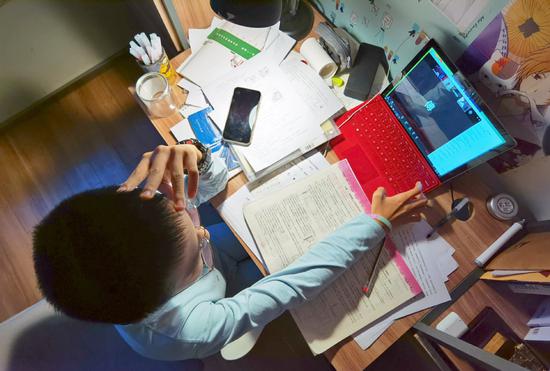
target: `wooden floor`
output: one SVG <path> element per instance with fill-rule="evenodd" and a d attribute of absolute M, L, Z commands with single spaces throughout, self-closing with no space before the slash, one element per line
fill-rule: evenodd
<path fill-rule="evenodd" d="M 142 152 L 159 144 L 162 140 L 127 90 L 128 85 L 134 82 L 140 73 L 135 63 L 126 56 L 117 58 L 106 67 L 61 93 L 6 127 L 0 130 L 0 166 L 2 176 L 0 190 L 0 322 L 41 299 L 33 272 L 31 243 L 33 227 L 58 203 L 68 196 L 87 189 L 121 182 L 137 162 Z"/>

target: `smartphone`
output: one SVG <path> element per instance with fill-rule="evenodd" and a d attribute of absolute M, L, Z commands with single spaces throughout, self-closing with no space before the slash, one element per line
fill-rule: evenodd
<path fill-rule="evenodd" d="M 251 143 L 252 134 L 255 123 L 261 95 L 259 91 L 239 87 L 235 87 L 228 115 L 223 132 L 223 139 L 228 142 L 240 145 L 247 146 Z"/>

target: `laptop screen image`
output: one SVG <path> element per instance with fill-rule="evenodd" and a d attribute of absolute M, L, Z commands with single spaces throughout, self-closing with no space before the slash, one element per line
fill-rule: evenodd
<path fill-rule="evenodd" d="M 465 80 L 457 69 L 451 64 L 446 62 L 437 48 L 429 45 L 405 70 L 403 78 L 393 85 L 389 86 L 383 94 L 384 99 L 439 177 L 444 177 L 459 169 L 463 169 L 474 166 L 471 162 L 486 156 L 490 152 L 504 145 L 511 147 L 513 142 L 495 119 L 488 111 L 472 88 L 465 85 Z M 489 156 L 494 157 L 498 152 Z"/>

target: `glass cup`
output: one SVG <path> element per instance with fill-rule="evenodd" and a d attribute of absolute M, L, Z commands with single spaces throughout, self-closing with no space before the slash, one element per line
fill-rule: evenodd
<path fill-rule="evenodd" d="M 167 117 L 173 114 L 178 109 L 172 95 L 172 90 L 166 77 L 160 73 L 156 72 L 150 72 L 141 76 L 136 83 L 136 93 L 150 115 L 157 117 Z"/>

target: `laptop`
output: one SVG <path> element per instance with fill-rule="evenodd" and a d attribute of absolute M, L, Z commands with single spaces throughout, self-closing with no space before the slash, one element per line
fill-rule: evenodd
<path fill-rule="evenodd" d="M 514 147 L 516 143 L 499 122 L 470 84 L 434 41 L 430 40 L 403 71 L 402 78 L 392 83 L 380 94 L 349 111 L 336 121 L 342 133 L 330 143 L 340 159 L 348 160 L 366 194 L 370 196 L 380 186 L 385 187 L 388 194 L 392 195 L 412 188 L 418 180 L 422 182 L 424 192 L 430 191 L 484 162 Z"/>

